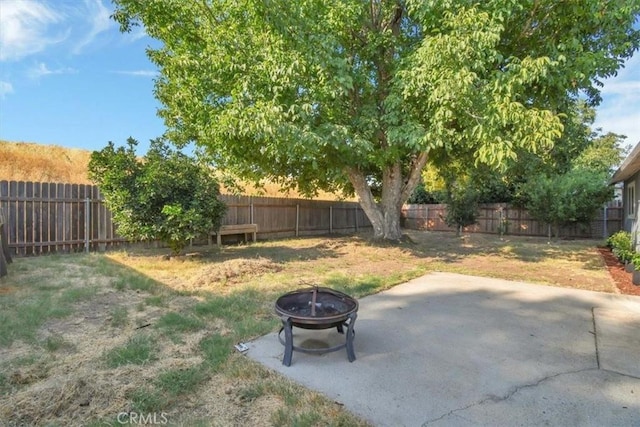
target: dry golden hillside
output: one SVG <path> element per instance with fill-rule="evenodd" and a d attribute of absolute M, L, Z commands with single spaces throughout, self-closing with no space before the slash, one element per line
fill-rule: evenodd
<path fill-rule="evenodd" d="M 0 180 L 71 183 L 78 184 L 90 184 L 87 174 L 87 168 L 91 152 L 86 150 L 64 148 L 60 146 L 21 142 L 0 141 Z"/>
<path fill-rule="evenodd" d="M 88 178 L 88 165 L 92 151 L 79 149 L 65 148 L 60 146 L 21 142 L 0 141 L 0 180 L 67 183 L 78 184 L 93 184 Z M 253 196 L 282 197 L 298 198 L 302 197 L 296 191 L 282 192 L 281 187 L 276 184 L 268 183 L 261 189 L 249 184 L 240 182 L 239 186 L 245 190 L 241 194 Z M 337 200 L 341 198 L 333 194 L 321 192 L 316 199 L 321 200 Z M 223 186 L 222 193 L 227 192 Z"/>

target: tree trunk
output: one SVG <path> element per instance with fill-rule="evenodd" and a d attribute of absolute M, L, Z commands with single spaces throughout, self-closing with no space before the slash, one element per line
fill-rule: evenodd
<path fill-rule="evenodd" d="M 411 163 L 408 176 L 405 178 L 402 173 L 402 166 L 400 162 L 387 166 L 383 171 L 382 194 L 380 202 L 376 202 L 367 181 L 367 177 L 358 168 L 348 168 L 347 173 L 358 197 L 362 208 L 372 224 L 375 239 L 396 240 L 402 239 L 401 220 L 401 210 L 404 203 L 418 184 L 421 172 L 427 161 L 427 152 L 418 154 Z"/>

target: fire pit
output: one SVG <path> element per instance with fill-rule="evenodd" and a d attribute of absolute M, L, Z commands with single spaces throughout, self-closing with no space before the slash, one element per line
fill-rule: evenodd
<path fill-rule="evenodd" d="M 279 340 L 286 347 L 282 363 L 286 366 L 290 366 L 294 350 L 306 353 L 326 353 L 346 348 L 348 359 L 351 363 L 356 359 L 353 346 L 354 330 L 354 324 L 357 316 L 358 304 L 357 300 L 345 294 L 329 288 L 315 286 L 310 288 L 302 289 L 287 293 L 278 298 L 275 305 L 275 311 L 280 317 L 283 325 L 278 336 Z M 293 327 L 305 329 L 330 329 L 335 327 L 338 333 L 343 334 L 345 325 L 347 329 L 345 342 L 335 346 L 326 348 L 309 348 L 293 345 Z M 283 330 L 286 338 L 282 339 Z"/>

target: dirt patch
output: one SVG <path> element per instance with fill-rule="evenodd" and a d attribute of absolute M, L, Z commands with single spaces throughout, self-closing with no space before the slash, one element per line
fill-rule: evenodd
<path fill-rule="evenodd" d="M 184 281 L 182 285 L 176 284 L 173 289 L 193 291 L 206 290 L 216 285 L 222 284 L 227 285 L 231 285 L 250 278 L 282 270 L 282 266 L 268 259 L 264 258 L 248 259 L 243 258 L 230 260 L 217 264 L 207 265 L 199 270 L 192 279 Z"/>
<path fill-rule="evenodd" d="M 0 294 L 8 294 L 14 292 L 15 292 L 16 289 L 14 287 L 8 286 L 1 286 L 0 284 Z"/>
<path fill-rule="evenodd" d="M 633 285 L 632 278 L 632 274 L 625 271 L 624 266 L 611 251 L 608 247 L 604 247 L 597 248 L 605 263 L 608 271 L 616 285 L 619 291 L 623 294 L 640 296 L 640 286 Z"/>

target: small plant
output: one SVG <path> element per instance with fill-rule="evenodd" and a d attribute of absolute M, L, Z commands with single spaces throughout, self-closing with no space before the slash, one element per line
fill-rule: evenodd
<path fill-rule="evenodd" d="M 635 269 L 636 270 L 640 271 L 640 255 L 639 253 L 635 253 L 632 258 L 631 261 Z"/>

